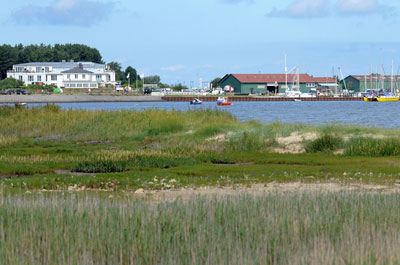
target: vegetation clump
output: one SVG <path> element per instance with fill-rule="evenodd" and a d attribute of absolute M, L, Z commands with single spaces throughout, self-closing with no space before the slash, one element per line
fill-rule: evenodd
<path fill-rule="evenodd" d="M 352 139 L 347 143 L 344 154 L 350 156 L 370 156 L 374 157 L 387 156 L 400 156 L 400 137 L 394 137 L 379 139 L 368 137 L 358 137 Z"/>
<path fill-rule="evenodd" d="M 73 164 L 71 170 L 74 172 L 95 173 L 105 173 L 120 172 L 124 172 L 126 168 L 128 163 L 125 161 L 119 161 L 102 160 L 98 161 L 88 161 L 80 162 Z"/>
<path fill-rule="evenodd" d="M 307 144 L 306 142 L 305 148 L 306 152 L 313 153 L 321 152 L 330 153 L 342 147 L 343 143 L 343 139 L 333 134 L 328 133 L 324 133 L 324 134 L 320 136 L 316 139 L 308 142 Z"/>

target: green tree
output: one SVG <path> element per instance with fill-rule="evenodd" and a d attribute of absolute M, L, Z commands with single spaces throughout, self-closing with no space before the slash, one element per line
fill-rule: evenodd
<path fill-rule="evenodd" d="M 18 61 L 18 54 L 16 49 L 9 45 L 4 45 L 0 46 L 0 79 L 2 79 L 6 78 L 7 74 L 7 70 L 11 69 L 13 65 L 17 63 Z"/>
<path fill-rule="evenodd" d="M 212 88 L 217 88 L 219 86 L 219 82 L 220 82 L 222 78 L 216 77 L 218 78 L 213 79 L 211 83 L 212 84 Z"/>
<path fill-rule="evenodd" d="M 150 84 L 159 84 L 161 79 L 160 76 L 156 75 L 152 75 L 154 76 L 148 76 L 144 78 L 145 83 Z"/>
<path fill-rule="evenodd" d="M 125 77 L 127 77 L 129 73 L 129 79 L 131 84 L 135 82 L 136 82 L 137 77 L 137 73 L 136 69 L 132 68 L 134 67 L 128 66 L 125 71 Z"/>

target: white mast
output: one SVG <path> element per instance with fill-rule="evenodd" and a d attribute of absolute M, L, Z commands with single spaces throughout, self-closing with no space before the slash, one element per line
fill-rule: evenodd
<path fill-rule="evenodd" d="M 393 93 L 394 95 L 393 86 L 394 71 L 394 60 L 392 59 L 391 74 L 391 93 Z"/>
<path fill-rule="evenodd" d="M 285 69 L 285 84 L 287 90 L 288 87 L 288 77 L 287 64 L 287 60 L 286 49 L 284 52 Z"/>

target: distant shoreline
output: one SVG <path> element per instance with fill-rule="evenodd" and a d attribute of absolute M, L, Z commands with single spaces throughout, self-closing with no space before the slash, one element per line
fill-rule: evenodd
<path fill-rule="evenodd" d="M 196 96 L 141 96 L 119 95 L 114 96 L 79 94 L 74 95 L 56 94 L 49 95 L 36 94 L 32 95 L 0 95 L 0 104 L 31 103 L 74 103 L 107 102 L 181 102 L 183 101 L 188 102 L 196 97 Z M 364 98 L 344 97 L 324 97 L 302 98 L 278 97 L 262 97 L 240 96 L 228 97 L 233 101 L 308 101 L 362 101 Z M 197 96 L 199 98 L 204 101 L 215 102 L 218 96 Z"/>
<path fill-rule="evenodd" d="M 78 103 L 101 102 L 160 102 L 164 100 L 159 96 L 108 96 L 86 95 L 79 94 L 75 95 L 66 95 L 54 94 L 52 95 L 0 95 L 0 104 L 30 103 Z"/>

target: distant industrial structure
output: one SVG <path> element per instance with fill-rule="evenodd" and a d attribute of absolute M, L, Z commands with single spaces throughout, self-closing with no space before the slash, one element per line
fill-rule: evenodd
<path fill-rule="evenodd" d="M 342 88 L 345 88 L 350 91 L 354 91 L 354 93 L 365 92 L 369 90 L 378 90 L 382 89 L 385 90 L 389 90 L 392 88 L 396 90 L 400 88 L 400 75 L 393 76 L 389 75 L 371 74 L 372 75 L 350 75 L 345 78 L 340 82 Z"/>
<path fill-rule="evenodd" d="M 307 74 L 254 74 L 227 74 L 219 81 L 219 86 L 225 89 L 230 86 L 235 93 L 251 94 L 256 93 L 279 94 L 283 94 L 288 90 L 294 88 L 306 93 L 320 89 L 326 91 L 332 91 L 332 93 L 337 90 L 338 85 L 336 79 L 329 77 L 313 77 Z"/>
<path fill-rule="evenodd" d="M 63 61 L 61 62 L 35 62 L 19 64 L 13 66 L 12 70 L 7 71 L 7 78 L 12 78 L 23 81 L 25 85 L 37 84 L 46 85 L 54 85 L 58 87 L 69 88 L 97 88 L 109 83 L 115 85 L 115 72 L 109 69 L 107 65 L 90 62 L 77 62 L 71 61 L 69 62 Z"/>

